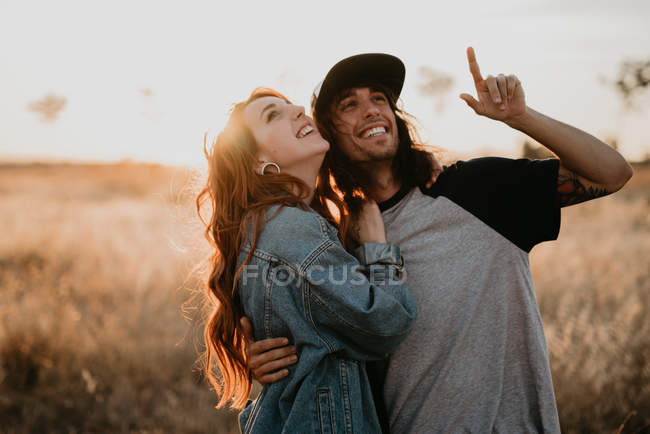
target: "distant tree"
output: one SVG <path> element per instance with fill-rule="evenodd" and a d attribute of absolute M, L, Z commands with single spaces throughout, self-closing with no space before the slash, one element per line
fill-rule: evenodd
<path fill-rule="evenodd" d="M 419 85 L 419 91 L 423 96 L 432 98 L 434 105 L 434 109 L 439 115 L 444 109 L 444 98 L 450 89 L 453 83 L 453 78 L 447 74 L 427 66 L 423 66 L 419 68 L 419 73 L 421 77 L 421 82 Z"/>
<path fill-rule="evenodd" d="M 65 97 L 54 94 L 48 94 L 39 100 L 29 103 L 28 108 L 41 116 L 41 120 L 48 121 L 55 121 L 67 104 L 67 100 Z"/>
<path fill-rule="evenodd" d="M 647 90 L 650 86 L 650 57 L 646 60 L 625 60 L 620 63 L 618 75 L 615 79 L 610 79 L 604 75 L 599 76 L 599 83 L 615 90 L 622 100 L 623 104 L 622 109 L 616 118 L 616 135 L 609 138 L 604 141 L 618 151 L 620 143 L 616 136 L 624 130 L 624 125 L 629 111 L 639 111 L 643 110 L 643 105 L 647 104 L 650 100 L 641 101 L 642 95 L 648 96 Z"/>
<path fill-rule="evenodd" d="M 632 60 L 622 62 L 617 79 L 614 83 L 616 88 L 622 97 L 626 107 L 631 109 L 640 108 L 635 104 L 635 100 L 642 94 L 646 92 L 650 85 L 650 59 L 646 60 Z"/>
<path fill-rule="evenodd" d="M 538 146 L 534 144 L 528 140 L 524 140 L 522 147 L 522 157 L 530 159 L 544 159 L 555 156 L 552 152 L 542 146 Z"/>

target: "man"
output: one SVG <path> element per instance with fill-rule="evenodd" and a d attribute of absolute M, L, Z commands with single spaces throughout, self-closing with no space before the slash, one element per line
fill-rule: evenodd
<path fill-rule="evenodd" d="M 483 78 L 471 46 L 466 54 L 478 97 L 459 95 L 476 114 L 500 121 L 542 143 L 559 158 L 544 160 L 481 158 L 457 163 L 445 168 L 431 187 L 424 185 L 432 171 L 421 165 L 411 169 L 413 141 L 400 111 L 395 107 L 404 79 L 404 65 L 396 57 L 380 54 L 358 55 L 343 60 L 331 68 L 313 102 L 314 115 L 332 145 L 330 164 L 338 186 L 348 198 L 358 187 L 378 202 L 385 224 L 388 240 L 401 248 L 408 274 L 408 280 L 418 307 L 418 319 L 408 338 L 383 366 L 376 364 L 372 380 L 382 388 L 384 403 L 377 402 L 379 414 L 385 409 L 391 432 L 560 432 L 545 338 L 529 267 L 528 254 L 535 244 L 558 237 L 561 208 L 618 191 L 632 175 L 632 169 L 619 153 L 591 135 L 550 118 L 527 106 L 521 82 L 513 75 Z M 279 347 L 279 339 L 258 342 L 251 345 L 249 363 L 256 378 L 263 382 L 275 381 L 286 374 L 293 347 Z"/>

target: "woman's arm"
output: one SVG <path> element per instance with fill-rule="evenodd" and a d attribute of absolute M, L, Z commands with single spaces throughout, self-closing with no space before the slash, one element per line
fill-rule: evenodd
<path fill-rule="evenodd" d="M 338 351 L 343 343 L 356 348 L 354 357 L 364 359 L 369 357 L 363 352 L 372 351 L 370 358 L 381 358 L 402 340 L 415 318 L 415 306 L 409 290 L 400 279 L 404 267 L 398 248 L 385 243 L 385 231 L 379 208 L 374 202 L 365 202 L 358 220 L 354 222 L 361 245 L 351 256 L 338 242 L 326 241 L 319 255 L 311 260 L 302 273 L 303 287 L 310 294 L 306 314 L 317 330 L 323 326 L 326 330 L 320 335 L 332 351 Z M 275 338 L 253 342 L 252 328 L 248 319 L 243 318 L 242 323 L 247 335 L 247 356 L 248 364 L 255 379 L 262 384 L 275 382 L 288 374 L 286 368 L 297 360 L 294 356 L 295 349 L 283 343 L 285 338 Z M 358 339 L 365 348 L 359 348 Z"/>
<path fill-rule="evenodd" d="M 415 303 L 409 288 L 405 284 L 403 262 L 399 247 L 386 243 L 385 229 L 380 210 L 374 201 L 365 201 L 355 223 L 360 246 L 351 254 L 344 249 L 340 242 L 327 239 L 319 250 L 319 254 L 301 266 L 302 289 L 305 295 L 305 316 L 312 324 L 321 341 L 326 345 L 331 353 L 341 353 L 348 357 L 361 360 L 372 360 L 384 358 L 403 340 L 415 321 L 416 313 Z"/>
<path fill-rule="evenodd" d="M 402 259 L 397 248 L 388 244 L 374 242 L 363 244 L 354 252 L 359 261 L 350 255 L 341 247 L 333 246 L 322 254 L 319 261 L 311 266 L 307 274 L 311 300 L 309 312 L 317 329 L 326 328 L 322 336 L 332 351 L 341 351 L 350 357 L 367 360 L 381 359 L 393 350 L 406 336 L 416 317 L 415 303 L 406 285 L 398 279 L 403 267 Z M 272 338 L 254 342 L 251 322 L 245 316 L 241 321 L 247 337 L 246 349 L 248 364 L 255 380 L 263 384 L 274 383 L 290 373 L 286 368 L 298 360 L 295 347 L 288 344 L 288 339 L 284 337 Z"/>
<path fill-rule="evenodd" d="M 321 340 L 332 353 L 339 352 L 348 357 L 361 360 L 374 360 L 384 358 L 398 346 L 406 336 L 416 318 L 415 302 L 403 278 L 403 261 L 397 246 L 376 242 L 362 244 L 354 253 L 356 257 L 352 256 L 338 243 L 332 243 L 306 270 L 303 287 L 308 301 L 305 314 L 312 323 Z"/>

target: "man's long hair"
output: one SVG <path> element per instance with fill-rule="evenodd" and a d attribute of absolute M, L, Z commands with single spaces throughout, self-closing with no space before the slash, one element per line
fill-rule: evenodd
<path fill-rule="evenodd" d="M 368 197 L 367 188 L 371 181 L 371 176 L 360 169 L 358 163 L 352 161 L 346 156 L 336 138 L 336 130 L 334 109 L 336 100 L 320 112 L 312 113 L 322 135 L 330 144 L 330 149 L 326 156 L 321 171 L 322 175 L 329 174 L 334 182 L 334 187 L 342 197 L 353 221 L 359 215 L 364 198 Z M 431 179 L 433 171 L 432 164 L 434 157 L 430 148 L 422 144 L 411 121 L 412 117 L 396 105 L 396 96 L 386 87 L 378 84 L 371 83 L 358 85 L 354 87 L 366 87 L 382 92 L 387 98 L 396 120 L 399 145 L 392 163 L 393 174 L 399 181 L 403 189 L 409 189 L 416 186 L 423 186 Z M 354 238 L 350 232 L 343 237 L 350 243 Z M 348 226 L 347 230 L 352 232 L 352 227 Z"/>
<path fill-rule="evenodd" d="M 214 250 L 209 260 L 210 270 L 206 285 L 206 296 L 212 309 L 204 329 L 204 340 L 206 348 L 204 355 L 204 374 L 220 396 L 217 409 L 232 401 L 232 408 L 243 408 L 250 393 L 252 381 L 245 354 L 245 339 L 239 320 L 244 314 L 237 287 L 238 277 L 250 261 L 258 236 L 263 228 L 265 211 L 273 205 L 307 208 L 303 201 L 310 189 L 303 181 L 290 175 L 273 173 L 262 175 L 258 173 L 257 146 L 253 134 L 244 121 L 243 112 L 247 105 L 258 98 L 269 96 L 279 97 L 289 102 L 284 96 L 270 89 L 257 88 L 246 101 L 235 104 L 225 127 L 208 150 L 204 140 L 204 152 L 209 164 L 209 172 L 206 184 L 197 197 L 196 206 L 199 217 L 205 226 L 204 235 Z M 339 226 L 339 237 L 346 233 L 349 219 L 342 201 L 329 186 L 329 178 L 319 175 L 311 207 L 333 224 Z M 238 257 L 251 225 L 253 230 L 250 252 L 241 266 L 237 268 Z M 221 382 L 212 365 L 215 359 L 221 375 Z M 207 208 L 211 214 L 208 219 L 204 219 L 202 213 Z"/>

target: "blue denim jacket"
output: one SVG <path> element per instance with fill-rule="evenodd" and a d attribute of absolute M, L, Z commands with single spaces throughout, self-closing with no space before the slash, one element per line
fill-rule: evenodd
<path fill-rule="evenodd" d="M 268 222 L 260 234 L 252 258 L 238 279 L 238 291 L 245 314 L 252 320 L 256 340 L 284 336 L 297 348 L 299 362 L 289 367 L 289 376 L 264 387 L 256 400 L 248 403 L 239 416 L 240 429 L 244 433 L 364 433 L 381 432 L 366 371 L 365 361 L 383 359 L 398 346 L 414 323 L 416 316 L 415 303 L 404 281 L 403 261 L 397 246 L 380 243 L 367 243 L 360 246 L 352 257 L 339 243 L 336 229 L 311 208 L 305 210 L 284 206 Z M 250 244 L 246 243 L 240 253 L 238 265 L 242 264 L 250 251 Z M 278 209 L 277 205 L 267 210 L 267 217 Z"/>

